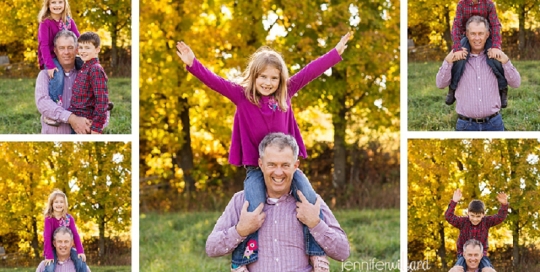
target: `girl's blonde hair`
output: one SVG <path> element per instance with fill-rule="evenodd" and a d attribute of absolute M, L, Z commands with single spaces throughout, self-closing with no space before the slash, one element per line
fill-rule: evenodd
<path fill-rule="evenodd" d="M 55 199 L 59 196 L 63 197 L 65 201 L 65 205 L 63 210 L 62 213 L 62 217 L 65 218 L 68 212 L 68 200 L 66 195 L 62 191 L 58 189 L 54 189 L 52 193 L 49 195 L 48 200 L 46 206 L 44 210 L 44 216 L 47 217 L 53 217 L 54 215 L 54 211 L 53 204 Z"/>
<path fill-rule="evenodd" d="M 42 3 L 42 7 L 38 15 L 38 22 L 40 23 L 44 20 L 48 18 L 52 18 L 51 13 L 49 9 L 49 5 L 51 0 L 43 0 Z M 64 2 L 64 9 L 62 13 L 61 18 L 62 22 L 67 22 L 67 18 L 72 16 L 71 15 L 70 6 L 68 0 L 63 0 Z"/>
<path fill-rule="evenodd" d="M 289 76 L 287 68 L 281 55 L 269 47 L 263 46 L 256 51 L 251 57 L 247 68 L 243 73 L 239 84 L 244 87 L 244 93 L 250 102 L 258 106 L 261 96 L 256 89 L 255 83 L 257 78 L 267 66 L 271 66 L 280 71 L 280 78 L 277 90 L 272 94 L 280 110 L 285 111 L 288 109 L 287 102 L 288 96 L 287 83 L 289 79 Z"/>

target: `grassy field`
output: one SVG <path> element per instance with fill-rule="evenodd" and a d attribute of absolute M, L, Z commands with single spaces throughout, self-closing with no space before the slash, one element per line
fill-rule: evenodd
<path fill-rule="evenodd" d="M 0 113 L 0 134 L 36 134 L 41 132 L 40 115 L 35 104 L 35 79 L 0 79 L 0 107 L 2 110 Z M 115 105 L 111 115 L 111 120 L 109 125 L 105 130 L 105 134 L 131 134 L 131 78 L 110 78 L 108 83 L 110 99 Z"/>
<path fill-rule="evenodd" d="M 140 271 L 230 271 L 230 255 L 217 258 L 209 258 L 205 252 L 205 245 L 207 237 L 211 232 L 215 223 L 221 214 L 220 212 L 198 212 L 196 213 L 141 214 L 140 221 Z M 345 210 L 333 211 L 336 217 L 347 234 L 351 248 L 351 255 L 347 261 L 352 262 L 370 261 L 374 258 L 380 261 L 395 262 L 399 259 L 399 210 Z M 342 271 L 342 263 L 335 261 L 331 259 L 331 271 Z"/>
<path fill-rule="evenodd" d="M 408 63 L 408 131 L 451 131 L 455 130 L 457 115 L 455 111 L 455 105 L 449 106 L 444 103 L 448 88 L 442 90 L 437 88 L 435 82 L 436 75 L 442 62 Z M 511 61 L 521 75 L 521 86 L 517 89 L 509 88 L 509 106 L 501 111 L 506 130 L 511 131 L 540 131 L 540 87 L 540 75 L 537 68 L 540 64 L 540 61 Z"/>
<path fill-rule="evenodd" d="M 104 267 L 96 266 L 90 266 L 91 271 L 94 272 L 130 272 L 132 267 L 128 266 L 102 266 Z M 33 268 L 0 268 L 0 272 L 35 272 L 37 267 Z"/>

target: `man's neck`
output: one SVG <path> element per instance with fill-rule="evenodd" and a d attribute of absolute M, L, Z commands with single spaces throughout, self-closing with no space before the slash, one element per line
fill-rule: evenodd
<path fill-rule="evenodd" d="M 70 260 L 70 255 L 66 255 L 68 256 L 58 256 L 57 258 L 59 262 L 64 262 L 68 260 L 69 258 Z"/>
<path fill-rule="evenodd" d="M 62 66 L 63 69 L 65 73 L 68 73 L 72 71 L 72 69 L 73 71 L 75 67 L 74 63 L 73 65 L 67 66 Z"/>

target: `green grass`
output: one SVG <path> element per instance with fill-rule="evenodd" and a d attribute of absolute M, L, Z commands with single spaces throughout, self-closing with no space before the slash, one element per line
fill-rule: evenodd
<path fill-rule="evenodd" d="M 0 115 L 0 134 L 37 134 L 41 132 L 40 115 L 35 104 L 35 79 L 0 79 Z M 110 123 L 103 133 L 112 134 L 131 134 L 131 78 L 110 78 L 108 83 L 110 99 L 115 105 L 111 115 Z"/>
<path fill-rule="evenodd" d="M 205 250 L 206 239 L 211 232 L 221 212 L 195 212 L 193 213 L 142 214 L 140 218 L 140 247 L 139 254 L 141 271 L 230 271 L 230 255 L 217 258 L 211 258 L 206 255 Z M 380 261 L 395 262 L 399 259 L 399 209 L 391 210 L 343 210 L 333 211 L 336 217 L 347 234 L 351 248 L 351 255 L 347 261 L 352 262 L 370 261 L 374 258 Z M 342 271 L 342 264 L 331 259 L 331 271 Z"/>
<path fill-rule="evenodd" d="M 448 88 L 442 90 L 437 88 L 435 82 L 436 75 L 442 62 L 408 63 L 408 127 L 409 131 L 451 131 L 455 130 L 457 115 L 455 111 L 455 105 L 449 106 L 444 103 Z M 521 75 L 521 86 L 515 89 L 510 87 L 508 92 L 509 106 L 501 111 L 505 126 L 505 130 L 512 131 L 540 131 L 540 94 L 539 90 L 540 82 L 540 75 L 537 68 L 540 64 L 540 61 L 511 61 Z"/>
<path fill-rule="evenodd" d="M 132 267 L 128 266 L 101 266 L 103 267 L 97 266 L 90 266 L 91 271 L 94 272 L 130 272 Z M 34 268 L 0 268 L 0 272 L 35 272 L 37 267 L 37 266 Z"/>

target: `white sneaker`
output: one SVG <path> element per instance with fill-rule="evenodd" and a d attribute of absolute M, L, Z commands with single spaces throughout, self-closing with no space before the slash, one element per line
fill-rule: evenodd
<path fill-rule="evenodd" d="M 313 267 L 313 272 L 326 272 L 330 271 L 329 268 L 329 262 L 326 255 L 322 255 L 324 256 L 310 256 L 310 261 Z"/>

